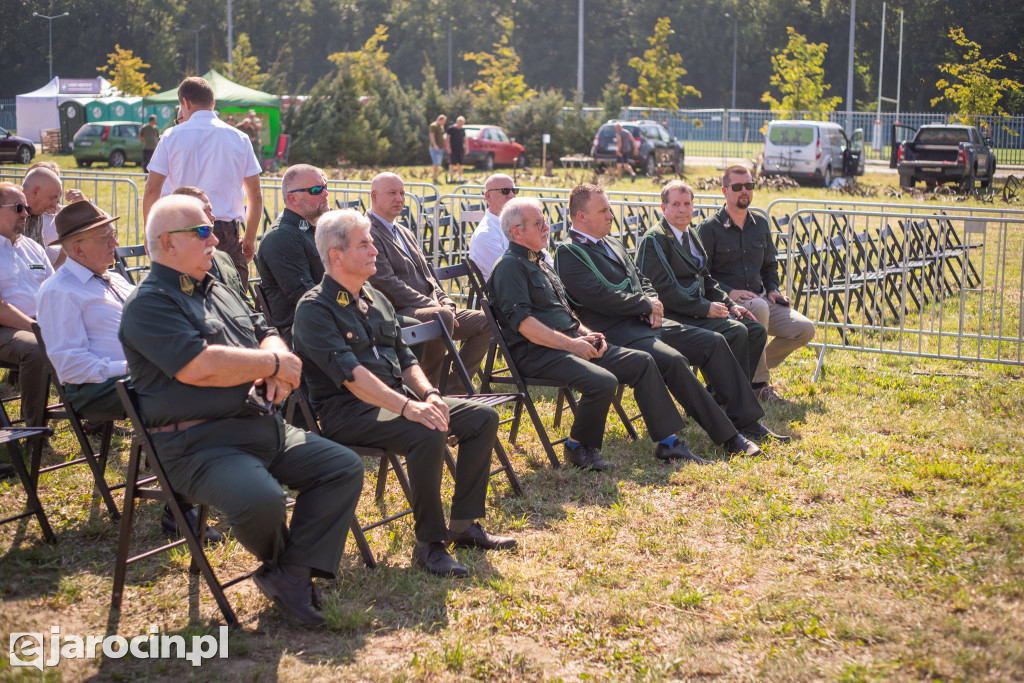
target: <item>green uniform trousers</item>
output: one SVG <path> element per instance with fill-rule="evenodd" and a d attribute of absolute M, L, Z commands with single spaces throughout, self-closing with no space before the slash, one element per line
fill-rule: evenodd
<path fill-rule="evenodd" d="M 450 514 L 452 519 L 468 520 L 484 518 L 492 450 L 497 433 L 499 416 L 493 408 L 461 399 L 443 398 L 449 409 L 449 432 L 434 430 L 387 410 L 365 403 L 348 405 L 343 427 L 328 435 L 333 440 L 347 444 L 385 449 L 405 456 L 407 473 L 411 487 L 415 536 L 420 543 L 443 542 L 448 536 L 440 495 L 444 450 L 449 434 L 455 435 L 459 441 L 455 477 L 455 485 Z"/>
<path fill-rule="evenodd" d="M 218 419 L 177 432 L 154 433 L 152 437 L 159 457 L 176 491 L 211 505 L 225 514 L 235 539 L 270 567 L 280 564 L 309 567 L 313 576 L 334 578 L 364 481 L 364 462 L 350 450 L 331 441 L 285 424 L 279 415 L 259 417 Z M 281 484 L 298 491 L 290 527 L 286 527 L 286 497 Z"/>
<path fill-rule="evenodd" d="M 634 397 L 645 421 L 650 438 L 654 441 L 660 441 L 678 432 L 685 425 L 667 389 L 654 359 L 648 354 L 610 344 L 601 358 L 587 361 L 569 352 L 531 344 L 514 359 L 519 370 L 525 376 L 560 382 L 581 393 L 570 434 L 570 438 L 595 449 L 601 449 L 608 411 L 619 383 L 626 384 L 634 388 Z"/>
<path fill-rule="evenodd" d="M 726 341 L 749 382 L 752 380 L 767 341 L 767 329 L 756 321 L 747 319 L 737 320 L 730 318 L 696 318 L 671 314 L 672 319 L 689 326 L 697 327 L 722 335 Z"/>
<path fill-rule="evenodd" d="M 65 384 L 64 389 L 69 402 L 82 419 L 100 421 L 125 419 L 126 414 L 116 390 L 116 383 L 122 379 L 128 379 L 128 375 L 111 378 L 101 383 Z"/>

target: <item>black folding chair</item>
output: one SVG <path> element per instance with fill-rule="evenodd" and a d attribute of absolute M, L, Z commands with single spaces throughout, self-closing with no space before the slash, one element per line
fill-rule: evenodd
<path fill-rule="evenodd" d="M 38 496 L 36 484 L 25 465 L 25 460 L 17 441 L 35 437 L 40 438 L 52 434 L 52 429 L 48 427 L 13 427 L 4 410 L 0 412 L 0 445 L 6 445 L 11 462 L 26 494 L 26 507 L 23 512 L 0 519 L 0 525 L 34 516 L 38 523 L 46 541 L 56 543 L 56 538 Z"/>
<path fill-rule="evenodd" d="M 124 501 L 115 563 L 111 602 L 111 614 L 120 613 L 124 587 L 128 565 L 185 544 L 191 555 L 190 572 L 202 575 L 228 625 L 237 627 L 238 621 L 223 591 L 249 578 L 253 572 L 249 572 L 226 581 L 220 581 L 214 572 L 202 546 L 206 525 L 208 506 L 200 501 L 176 493 L 170 483 L 150 435 L 141 418 L 135 391 L 122 380 L 116 385 L 119 396 L 135 431 L 135 438 L 130 451 Z M 183 538 L 130 557 L 132 528 L 138 499 L 162 500 L 171 512 Z M 196 505 L 198 534 L 189 523 L 182 508 L 184 503 Z M 143 458 L 153 474 L 139 479 Z"/>
<path fill-rule="evenodd" d="M 115 252 L 115 256 L 114 269 L 129 282 L 134 285 L 137 284 L 134 274 L 147 272 L 150 268 L 149 263 L 140 263 L 147 255 L 146 249 L 144 243 L 139 245 L 123 246 L 116 247 Z M 135 259 L 135 265 L 129 264 L 128 259 Z"/>
<path fill-rule="evenodd" d="M 39 475 L 52 471 L 79 464 L 86 463 L 91 471 L 97 489 L 112 519 L 117 520 L 120 516 L 117 506 L 112 497 L 111 491 L 123 488 L 123 484 L 111 486 L 106 482 L 105 473 L 115 423 L 109 420 L 104 423 L 101 439 L 101 446 L 98 454 L 93 450 L 91 442 L 83 427 L 83 420 L 68 400 L 63 386 L 46 353 L 46 347 L 38 323 L 32 322 L 32 330 L 46 361 L 47 370 L 60 399 L 60 404 L 47 407 L 45 415 L 47 420 L 63 419 L 67 420 L 79 444 L 81 455 L 76 458 L 42 468 L 33 453 L 32 472 L 33 477 L 37 482 Z"/>

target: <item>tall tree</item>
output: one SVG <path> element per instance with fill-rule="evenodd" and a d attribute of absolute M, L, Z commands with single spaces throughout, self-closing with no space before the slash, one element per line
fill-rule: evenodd
<path fill-rule="evenodd" d="M 772 57 L 773 74 L 769 83 L 778 89 L 783 99 L 777 100 L 768 92 L 764 93 L 761 100 L 769 105 L 773 111 L 788 112 L 815 112 L 818 118 L 825 120 L 827 113 L 833 111 L 841 101 L 841 97 L 826 97 L 829 87 L 823 83 L 825 73 L 822 66 L 828 47 L 825 43 L 811 43 L 792 27 L 787 27 L 789 40 L 785 49 L 779 54 Z M 785 112 L 782 117 L 787 118 Z"/>
<path fill-rule="evenodd" d="M 232 63 L 233 81 L 249 88 L 261 89 L 267 78 L 267 74 L 261 72 L 257 57 L 253 54 L 249 35 L 243 32 L 239 34 L 232 50 Z M 213 68 L 225 75 L 228 73 L 228 63 L 214 59 Z"/>
<path fill-rule="evenodd" d="M 493 52 L 472 52 L 464 55 L 464 60 L 475 62 L 478 66 L 478 78 L 471 85 L 471 89 L 480 96 L 474 108 L 485 113 L 488 118 L 497 118 L 512 105 L 537 94 L 534 90 L 528 88 L 520 71 L 520 57 L 509 41 L 514 29 L 513 19 L 501 17 L 498 21 L 503 30 L 501 37 L 493 45 Z"/>
<path fill-rule="evenodd" d="M 668 39 L 674 32 L 671 28 L 671 20 L 667 17 L 662 17 L 657 20 L 653 36 L 646 38 L 651 47 L 644 51 L 643 57 L 632 57 L 628 63 L 638 73 L 638 85 L 631 92 L 632 105 L 637 106 L 677 109 L 684 98 L 689 95 L 701 97 L 701 93 L 695 87 L 681 83 L 682 79 L 688 72 L 682 65 L 683 61 L 681 54 L 669 52 Z"/>
<path fill-rule="evenodd" d="M 114 52 L 108 54 L 108 61 L 106 66 L 96 68 L 100 73 L 105 73 L 112 86 L 119 90 L 122 94 L 130 96 L 145 96 L 158 92 L 159 86 L 155 83 L 148 83 L 143 72 L 150 68 L 149 64 L 143 62 L 142 58 L 134 55 L 132 50 L 122 49 L 119 44 L 115 44 Z"/>
<path fill-rule="evenodd" d="M 602 108 L 603 121 L 620 118 L 622 114 L 622 110 L 625 105 L 625 97 L 628 91 L 628 86 L 621 82 L 618 70 L 618 64 L 613 62 L 611 71 L 607 81 L 602 90 L 600 105 Z"/>
<path fill-rule="evenodd" d="M 956 119 L 970 125 L 979 125 L 978 116 L 1008 115 L 1001 104 L 1004 94 L 1019 92 L 1024 88 L 1020 82 L 1009 78 L 995 78 L 992 74 L 997 71 L 1003 71 L 1007 68 L 1003 63 L 1004 57 L 1017 62 L 1017 57 L 1013 52 L 991 59 L 982 58 L 980 45 L 966 37 L 962 27 L 952 27 L 949 32 L 949 37 L 964 50 L 962 55 L 950 55 L 955 60 L 939 65 L 939 70 L 950 78 L 940 79 L 935 85 L 943 94 L 931 100 L 932 107 L 945 100 L 957 109 Z"/>

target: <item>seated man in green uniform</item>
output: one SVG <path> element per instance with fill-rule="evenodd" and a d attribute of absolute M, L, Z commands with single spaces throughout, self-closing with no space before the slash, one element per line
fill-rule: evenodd
<path fill-rule="evenodd" d="M 655 456 L 662 460 L 683 459 L 701 463 L 708 462 L 693 455 L 676 435 L 684 423 L 651 355 L 609 344 L 601 333 L 591 331 L 573 314 L 558 277 L 544 261 L 541 251 L 548 245 L 549 229 L 537 200 L 518 197 L 505 205 L 500 217 L 501 229 L 510 242 L 508 249 L 495 265 L 487 285 L 493 301 L 503 319 L 506 341 L 514 360 L 523 375 L 562 382 L 582 394 L 563 453 L 567 461 L 582 469 L 606 470 L 612 467 L 600 454 L 608 411 L 619 383 L 630 384 L 652 440 L 656 442 Z"/>
<path fill-rule="evenodd" d="M 364 464 L 352 451 L 325 439 L 287 425 L 274 407 L 299 385 L 302 361 L 289 351 L 278 335 L 232 291 L 208 274 L 217 241 L 199 199 L 171 195 L 155 202 L 146 224 L 147 247 L 153 262 L 151 273 L 125 301 L 119 335 L 138 396 L 142 417 L 150 431 L 162 463 L 176 491 L 209 504 L 224 513 L 234 536 L 264 564 L 253 578 L 260 590 L 291 617 L 311 626 L 325 623 L 311 577 L 334 577 L 363 483 Z M 298 492 L 290 526 L 286 526 L 286 499 L 282 484 Z"/>
<path fill-rule="evenodd" d="M 685 326 L 665 316 L 664 307 L 650 283 L 640 274 L 621 243 L 609 236 L 614 214 L 602 188 L 585 183 L 573 189 L 569 202 L 571 221 L 570 240 L 558 247 L 555 259 L 558 274 L 581 321 L 591 329 L 601 332 L 612 342 L 648 353 L 654 358 L 670 392 L 716 443 L 721 444 L 731 453 L 754 455 L 758 451 L 746 439 L 779 438 L 757 422 L 765 415 L 723 336 L 697 327 Z M 691 364 L 699 367 L 724 407 L 720 407 L 690 369 Z"/>
<path fill-rule="evenodd" d="M 248 293 L 246 287 L 242 283 L 237 270 L 229 254 L 217 248 L 214 254 L 209 273 L 239 295 L 242 299 L 248 303 Z M 193 186 L 182 186 L 174 190 L 171 194 L 190 196 L 199 199 L 203 205 L 203 210 L 209 221 L 213 223 L 215 219 L 207 193 L 200 188 Z"/>
<path fill-rule="evenodd" d="M 729 298 L 719 283 L 710 276 L 707 256 L 695 226 L 691 226 L 693 207 L 693 190 L 686 182 L 676 179 L 666 184 L 661 192 L 662 219 L 644 234 L 638 247 L 636 261 L 638 269 L 652 284 L 670 317 L 682 323 L 719 333 L 725 338 L 748 380 L 752 379 L 767 340 L 767 331 L 747 309 Z"/>
<path fill-rule="evenodd" d="M 443 397 L 430 383 L 401 336 L 394 309 L 385 296 L 366 282 L 376 270 L 376 252 L 369 219 L 353 210 L 338 210 L 325 213 L 317 224 L 316 245 L 326 271 L 322 282 L 300 298 L 293 321 L 293 345 L 304 362 L 306 385 L 326 436 L 347 444 L 388 449 L 406 456 L 416 537 L 412 562 L 439 576 L 464 576 L 468 571 L 448 554 L 447 543 L 485 549 L 514 548 L 516 540 L 491 535 L 475 520 L 484 517 L 491 454 L 500 418 L 492 408 L 465 400 Z M 449 434 L 458 438 L 459 448 L 449 526 L 445 525 L 440 493 L 445 447 Z"/>

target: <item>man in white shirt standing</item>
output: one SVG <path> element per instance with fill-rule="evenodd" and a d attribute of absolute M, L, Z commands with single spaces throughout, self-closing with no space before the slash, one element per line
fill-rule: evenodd
<path fill-rule="evenodd" d="M 36 314 L 36 295 L 41 285 L 54 271 L 42 246 L 24 235 L 29 210 L 22 186 L 3 181 L 0 185 L 0 360 L 18 365 L 21 396 L 21 413 L 27 426 L 42 426 L 48 387 L 48 378 L 43 355 L 30 328 Z"/>
<path fill-rule="evenodd" d="M 188 77 L 178 87 L 178 98 L 183 122 L 168 130 L 161 139 L 148 166 L 149 172 L 143 198 L 143 211 L 146 218 L 156 200 L 180 186 L 197 186 L 207 193 L 215 216 L 214 233 L 219 240 L 218 248 L 230 254 L 244 286 L 248 280 L 248 262 L 254 257 L 257 233 L 264 208 L 259 179 L 261 170 L 250 140 L 244 133 L 219 120 L 214 110 L 215 102 L 213 89 L 204 78 Z M 239 227 L 244 219 L 244 235 L 240 240 Z M 243 193 L 246 203 L 243 209 Z"/>

